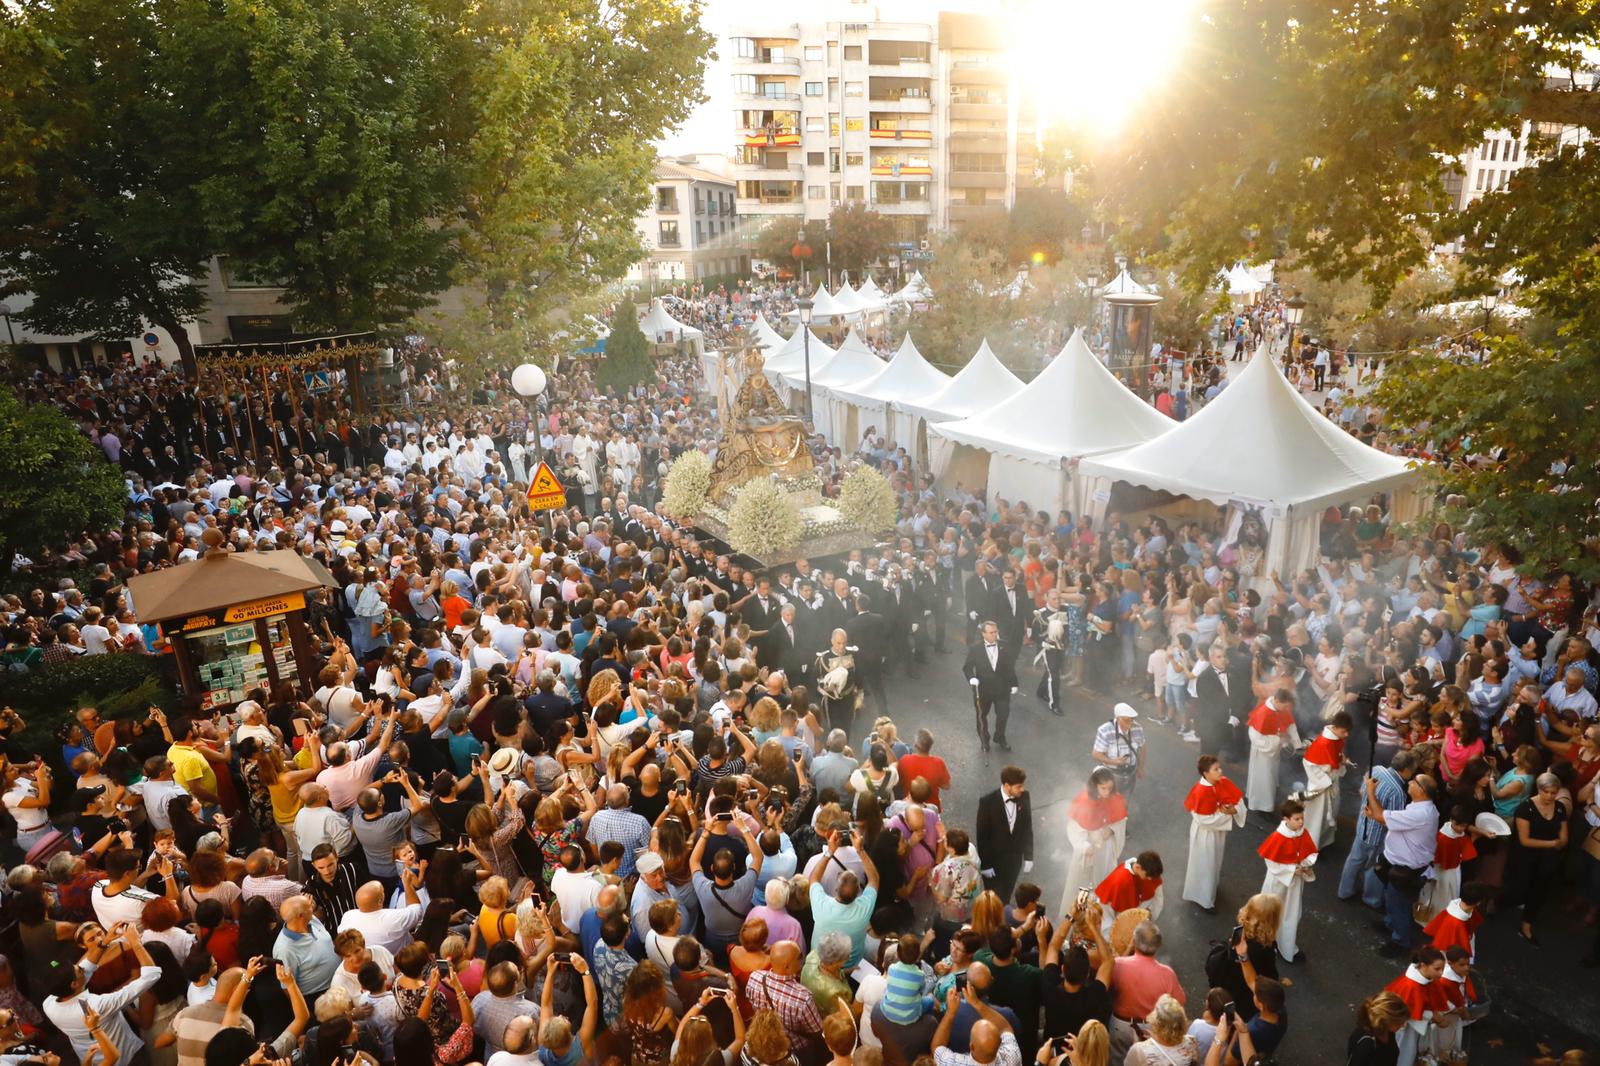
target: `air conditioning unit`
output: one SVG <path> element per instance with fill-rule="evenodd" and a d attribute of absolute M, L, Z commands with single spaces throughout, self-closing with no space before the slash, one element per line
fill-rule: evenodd
<path fill-rule="evenodd" d="M 920 250 L 925 251 L 930 250 L 930 242 L 926 238 L 919 241 Z"/>

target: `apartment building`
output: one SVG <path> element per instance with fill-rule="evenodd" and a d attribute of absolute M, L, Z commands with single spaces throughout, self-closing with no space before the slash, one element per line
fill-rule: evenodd
<path fill-rule="evenodd" d="M 630 270 L 629 279 L 643 281 L 685 281 L 749 271 L 749 256 L 740 243 L 735 183 L 731 178 L 711 169 L 694 157 L 664 158 L 657 165 L 648 209 L 639 219 L 640 234 L 650 253 Z"/>
<path fill-rule="evenodd" d="M 1559 124 L 1524 122 L 1514 129 L 1489 130 L 1476 149 L 1460 157 L 1461 173 L 1447 172 L 1445 179 L 1446 188 L 1458 210 L 1463 210 L 1482 196 L 1505 188 L 1515 173 L 1525 166 L 1537 164 L 1540 152 L 1558 152 L 1584 147 L 1590 132 L 1584 127 Z M 1593 91 L 1596 83 L 1596 71 L 1581 71 L 1576 77 L 1564 75 L 1547 79 L 1547 85 L 1553 89 L 1572 91 Z"/>
<path fill-rule="evenodd" d="M 1007 30 L 1002 19 L 942 13 L 937 23 L 854 21 L 749 25 L 731 31 L 736 118 L 734 165 L 738 211 L 749 220 L 775 216 L 821 221 L 836 207 L 857 201 L 896 221 L 899 240 L 917 241 L 929 231 L 1007 209 L 1014 201 L 1018 185 L 1031 186 L 1034 161 L 1032 111 L 1022 103 L 1005 60 Z"/>

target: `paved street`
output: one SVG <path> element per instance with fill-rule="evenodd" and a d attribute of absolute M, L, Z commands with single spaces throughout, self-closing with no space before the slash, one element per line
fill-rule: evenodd
<path fill-rule="evenodd" d="M 920 678 L 890 677 L 891 714 L 904 738 L 919 724 L 935 730 L 936 752 L 950 764 L 955 787 L 944 796 L 949 823 L 970 829 L 978 795 L 995 787 L 999 768 L 1008 759 L 1027 769 L 1035 813 L 1036 867 L 1033 874 L 1054 914 L 1061 895 L 1069 848 L 1064 828 L 1068 805 L 1087 779 L 1094 727 L 1108 716 L 1114 700 L 1077 690 L 1069 698 L 1067 718 L 1054 718 L 1031 694 L 1037 679 L 1028 650 L 1018 661 L 1022 682 L 1008 731 L 1013 750 L 1008 757 L 996 749 L 985 767 L 972 725 L 973 713 L 960 672 L 963 645 L 954 640 L 944 658 L 924 666 Z M 1537 950 L 1518 939 L 1513 915 L 1495 917 L 1478 937 L 1479 968 L 1494 997 L 1494 1012 L 1472 1030 L 1471 1060 L 1475 1066 L 1526 1065 L 1543 1044 L 1555 1049 L 1600 1045 L 1600 1012 L 1592 973 L 1577 964 L 1594 934 L 1577 911 L 1552 907 Z M 1402 965 L 1377 955 L 1384 936 L 1372 927 L 1378 914 L 1336 899 L 1337 879 L 1353 833 L 1355 802 L 1353 781 L 1346 793 L 1338 838 L 1325 846 L 1317 880 L 1307 887 L 1299 940 L 1308 961 L 1280 967 L 1290 982 L 1291 1028 L 1280 1064 L 1343 1064 L 1355 1006 L 1401 972 Z M 1159 921 L 1167 945 L 1162 957 L 1176 968 L 1194 1007 L 1203 993 L 1204 958 L 1212 940 L 1227 936 L 1235 909 L 1260 887 L 1264 865 L 1255 850 L 1272 828 L 1259 814 L 1231 836 L 1216 916 L 1180 900 L 1190 821 L 1181 801 L 1193 782 L 1196 747 L 1179 741 L 1172 729 L 1149 727 L 1149 772 L 1134 795 L 1126 854 L 1154 847 L 1166 862 L 1166 908 Z M 1244 767 L 1229 765 L 1229 776 L 1243 786 Z"/>

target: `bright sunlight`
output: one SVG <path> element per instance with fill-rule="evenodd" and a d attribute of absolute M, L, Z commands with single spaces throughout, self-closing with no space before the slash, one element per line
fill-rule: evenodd
<path fill-rule="evenodd" d="M 1067 123 L 1103 135 L 1115 134 L 1142 99 L 1163 80 L 1182 47 L 1190 13 L 1199 0 L 1022 0 L 1015 15 L 1011 53 L 1022 69 L 1024 83 L 1037 102 L 1042 123 Z"/>

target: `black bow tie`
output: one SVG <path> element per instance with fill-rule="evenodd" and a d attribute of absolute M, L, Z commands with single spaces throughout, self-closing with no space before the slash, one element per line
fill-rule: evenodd
<path fill-rule="evenodd" d="M 985 643 L 985 649 L 993 649 L 997 648 L 997 644 L 993 643 Z"/>

